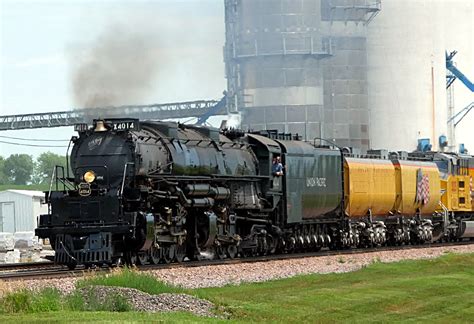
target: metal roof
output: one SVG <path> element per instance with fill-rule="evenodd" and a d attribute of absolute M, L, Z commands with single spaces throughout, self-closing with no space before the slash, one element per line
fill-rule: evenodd
<path fill-rule="evenodd" d="M 11 193 L 28 196 L 33 197 L 37 197 L 44 198 L 44 192 L 40 191 L 30 190 L 17 190 L 11 189 L 9 190 L 1 191 L 0 194 L 1 195 L 5 193 Z"/>
<path fill-rule="evenodd" d="M 248 138 L 252 139 L 258 142 L 267 147 L 268 150 L 273 153 L 281 153 L 281 150 L 279 144 L 272 139 L 269 138 L 261 135 L 253 134 L 247 134 Z"/>

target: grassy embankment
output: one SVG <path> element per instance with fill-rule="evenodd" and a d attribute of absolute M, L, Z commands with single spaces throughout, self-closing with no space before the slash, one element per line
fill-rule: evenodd
<path fill-rule="evenodd" d="M 447 255 L 438 259 L 423 261 L 408 261 L 391 264 L 375 263 L 368 267 L 356 272 L 341 274 L 309 275 L 264 283 L 192 290 L 186 292 L 212 301 L 230 314 L 230 320 L 237 322 L 338 322 L 399 321 L 422 322 L 472 322 L 474 318 L 474 255 Z M 74 294 L 68 298 L 61 298 L 52 291 L 30 297 L 29 308 L 14 314 L 4 306 L 9 304 L 5 299 L 0 302 L 4 309 L 10 312 L 0 316 L 0 322 L 11 321 L 32 321 L 36 320 L 73 322 L 94 321 L 139 321 L 148 322 L 163 321 L 168 322 L 223 321 L 223 320 L 200 318 L 186 313 L 151 314 L 131 312 L 125 301 L 111 295 L 111 301 L 96 301 L 97 307 L 84 308 L 81 298 Z M 128 271 L 124 271 L 118 276 L 85 279 L 78 284 L 82 287 L 99 284 L 133 287 L 151 293 L 180 291 L 157 282 L 151 278 Z M 41 299 L 43 303 L 39 302 L 34 298 Z M 119 313 L 109 310 L 124 311 Z"/>

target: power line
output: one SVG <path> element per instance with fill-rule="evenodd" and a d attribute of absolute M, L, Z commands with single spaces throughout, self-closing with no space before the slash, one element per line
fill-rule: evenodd
<path fill-rule="evenodd" d="M 17 140 L 31 141 L 35 141 L 58 142 L 67 142 L 70 140 L 66 140 L 50 139 L 34 139 L 24 138 L 8 136 L 0 135 L 0 138 L 14 139 Z"/>
<path fill-rule="evenodd" d="M 2 143 L 12 145 L 22 146 L 37 147 L 48 147 L 46 148 L 55 147 L 60 147 L 65 148 L 69 146 L 57 145 L 43 145 L 20 143 L 16 143 L 12 142 L 2 141 L 0 139 L 0 143 Z"/>

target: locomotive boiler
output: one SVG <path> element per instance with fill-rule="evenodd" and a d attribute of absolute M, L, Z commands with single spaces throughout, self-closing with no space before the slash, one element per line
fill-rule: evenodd
<path fill-rule="evenodd" d="M 336 248 L 390 244 L 422 243 L 445 238 L 455 239 L 474 236 L 472 209 L 472 189 L 463 188 L 464 208 L 461 215 L 451 211 L 453 182 L 470 179 L 469 171 L 453 167 L 443 174 L 439 168 L 454 165 L 453 159 L 434 154 L 422 157 L 390 155 L 356 156 L 346 149 L 302 141 L 297 135 L 283 134 L 273 131 L 245 132 L 237 130 L 224 130 L 166 122 L 144 121 L 133 119 L 94 120 L 93 127 L 80 124 L 76 128 L 79 134 L 71 139 L 73 145 L 67 169 L 56 167 L 54 189 L 45 194 L 51 209 L 48 214 L 40 215 L 36 234 L 41 238 L 48 238 L 55 252 L 54 262 L 74 268 L 78 264 L 90 265 L 136 264 L 155 263 L 198 259 L 203 257 L 230 258 L 260 254 L 318 250 L 324 247 Z M 272 160 L 281 157 L 284 167 L 283 176 L 272 174 Z M 469 159 L 461 158 L 466 163 L 469 170 Z"/>

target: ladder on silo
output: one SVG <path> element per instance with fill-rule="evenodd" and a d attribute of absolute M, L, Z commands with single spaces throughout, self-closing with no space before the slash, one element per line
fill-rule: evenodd
<path fill-rule="evenodd" d="M 447 99 L 448 121 L 448 147 L 450 151 L 454 152 L 456 149 L 455 128 L 454 123 L 454 119 L 453 121 L 455 107 L 454 100 L 454 87 L 452 84 L 455 78 L 453 78 L 451 82 L 447 81 Z"/>
<path fill-rule="evenodd" d="M 449 53 L 446 50 L 446 67 L 447 71 L 446 78 L 447 98 L 448 118 L 447 122 L 448 130 L 448 139 L 449 147 L 451 151 L 455 151 L 456 149 L 455 128 L 462 120 L 474 107 L 474 101 L 470 104 L 457 113 L 455 113 L 454 94 L 454 88 L 453 84 L 456 79 L 458 79 L 469 89 L 474 93 L 474 84 L 457 68 L 452 60 L 457 53 L 457 51 L 453 51 Z"/>

